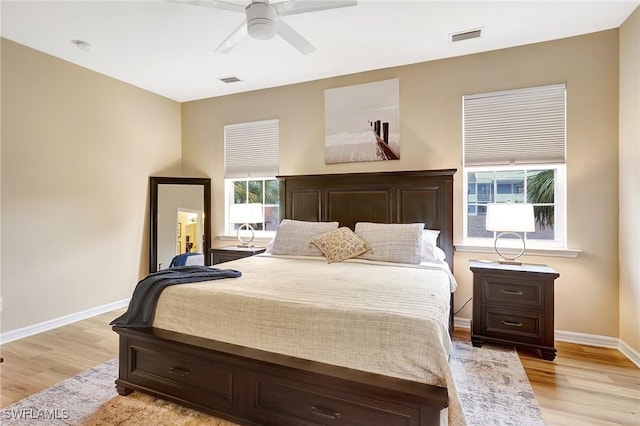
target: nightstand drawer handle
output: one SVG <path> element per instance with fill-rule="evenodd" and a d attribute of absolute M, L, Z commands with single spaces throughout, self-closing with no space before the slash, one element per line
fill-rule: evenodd
<path fill-rule="evenodd" d="M 523 323 L 519 323 L 507 321 L 502 321 L 502 324 L 507 326 L 522 327 L 523 325 Z"/>
<path fill-rule="evenodd" d="M 505 294 L 514 295 L 519 295 L 519 296 L 523 295 L 523 293 L 522 291 L 506 290 L 502 289 L 501 292 Z"/>
<path fill-rule="evenodd" d="M 335 420 L 339 420 L 340 418 L 340 413 L 333 410 L 323 408 L 319 407 L 313 406 L 311 408 L 311 412 L 315 415 L 328 419 Z"/>
<path fill-rule="evenodd" d="M 179 367 L 172 367 L 169 369 L 169 373 L 174 374 L 178 374 L 182 377 L 186 377 L 186 376 L 190 375 L 190 371 L 186 369 Z"/>

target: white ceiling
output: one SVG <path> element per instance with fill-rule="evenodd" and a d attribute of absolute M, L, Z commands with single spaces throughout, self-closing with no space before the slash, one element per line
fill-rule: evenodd
<path fill-rule="evenodd" d="M 284 85 L 335 76 L 498 49 L 584 34 L 619 27 L 638 5 L 640 1 L 412 1 L 359 0 L 358 6 L 281 17 L 318 49 L 306 57 L 278 37 L 264 41 L 246 38 L 229 53 L 215 53 L 215 49 L 244 18 L 242 13 L 164 1 L 5 1 L 0 3 L 2 37 L 180 102 Z M 450 33 L 483 28 L 483 37 L 450 44 Z M 74 39 L 89 42 L 90 50 L 80 50 L 72 43 Z M 242 82 L 226 84 L 217 79 L 236 75 Z M 227 0 L 248 5 L 249 0 Z"/>

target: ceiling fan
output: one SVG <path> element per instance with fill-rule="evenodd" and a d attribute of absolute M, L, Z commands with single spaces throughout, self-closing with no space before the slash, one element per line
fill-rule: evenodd
<path fill-rule="evenodd" d="M 229 2 L 213 0 L 188 0 L 179 2 L 194 5 L 215 8 L 245 13 L 246 19 L 216 48 L 216 52 L 228 53 L 234 48 L 236 44 L 248 34 L 255 39 L 264 40 L 272 38 L 277 34 L 306 56 L 317 49 L 279 17 L 329 9 L 353 6 L 357 5 L 357 0 L 350 1 L 346 0 L 341 1 L 325 0 L 316 1 L 302 0 L 293 0 L 271 3 L 267 0 L 253 0 L 247 6 Z"/>

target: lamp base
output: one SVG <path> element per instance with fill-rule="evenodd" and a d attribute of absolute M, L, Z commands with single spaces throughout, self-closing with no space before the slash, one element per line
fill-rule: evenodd
<path fill-rule="evenodd" d="M 237 233 L 237 238 L 239 242 L 240 243 L 236 246 L 239 247 L 246 248 L 253 247 L 252 241 L 253 241 L 255 235 L 253 227 L 250 225 L 245 223 L 238 228 Z M 245 240 L 241 237 L 240 232 L 243 228 L 245 228 L 251 231 L 251 237 L 249 240 Z"/>
<path fill-rule="evenodd" d="M 246 243 L 242 244 L 237 244 L 236 248 L 237 247 L 240 248 L 251 248 L 256 247 L 252 244 Z"/>
<path fill-rule="evenodd" d="M 498 234 L 495 239 L 494 244 L 494 248 L 496 252 L 500 257 L 499 264 L 515 265 L 522 265 L 522 262 L 517 259 L 524 254 L 526 246 L 523 236 L 515 232 L 506 231 Z M 502 237 L 509 234 L 517 237 L 521 240 L 522 244 L 522 248 L 520 252 L 516 255 L 512 257 L 505 256 L 498 248 L 498 240 Z"/>
<path fill-rule="evenodd" d="M 507 259 L 501 259 L 497 262 L 500 264 L 513 265 L 522 265 L 522 262 L 517 260 Z"/>

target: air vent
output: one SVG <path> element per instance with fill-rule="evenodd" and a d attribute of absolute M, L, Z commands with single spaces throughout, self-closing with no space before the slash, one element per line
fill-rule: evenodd
<path fill-rule="evenodd" d="M 481 37 L 482 29 L 478 29 L 474 30 L 468 31 L 452 34 L 451 37 L 451 42 L 457 42 L 459 41 L 472 39 Z"/>
<path fill-rule="evenodd" d="M 238 82 L 242 81 L 238 78 L 234 76 L 231 77 L 219 78 L 219 80 L 225 83 L 232 83 Z"/>
<path fill-rule="evenodd" d="M 91 45 L 87 42 L 82 40 L 74 39 L 70 41 L 73 44 L 79 49 L 85 51 L 90 51 L 91 49 Z"/>

